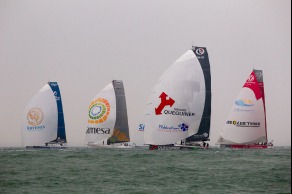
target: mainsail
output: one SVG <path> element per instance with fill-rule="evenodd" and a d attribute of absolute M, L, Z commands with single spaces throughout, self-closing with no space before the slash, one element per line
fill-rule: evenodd
<path fill-rule="evenodd" d="M 210 67 L 208 55 L 206 48 L 202 47 L 193 47 L 193 49 L 188 51 L 170 66 L 162 75 L 157 82 L 150 96 L 147 106 L 145 121 L 144 136 L 145 144 L 154 145 L 170 145 L 185 139 L 188 141 L 201 141 L 208 140 L 209 138 L 211 111 L 211 82 Z"/>
<path fill-rule="evenodd" d="M 67 142 L 66 138 L 64 117 L 63 113 L 62 102 L 61 96 L 58 84 L 57 82 L 49 82 L 33 97 L 27 106 L 25 110 L 22 127 L 22 138 L 23 146 L 30 147 L 35 147 L 48 146 L 48 144 L 63 144 Z"/>
<path fill-rule="evenodd" d="M 88 108 L 88 126 L 87 126 L 85 143 L 89 145 L 103 145 L 115 143 L 126 142 L 130 142 L 130 137 L 128 124 L 127 109 L 126 103 L 125 94 L 123 83 L 121 80 L 114 80 L 109 84 L 99 93 L 95 97 L 90 104 Z"/>
<path fill-rule="evenodd" d="M 267 134 L 266 119 L 265 100 L 263 79 L 263 75 L 261 70 L 253 70 L 245 83 L 238 96 L 234 103 L 230 113 L 226 121 L 225 126 L 221 132 L 217 144 L 224 145 L 255 145 L 261 143 L 265 145 L 267 144 Z"/>
<path fill-rule="evenodd" d="M 209 56 L 207 51 L 206 48 L 195 48 L 194 51 L 200 63 L 201 67 L 203 71 L 205 84 L 205 101 L 203 114 L 199 128 L 197 133 L 187 138 L 187 141 L 191 142 L 194 141 L 208 141 L 210 136 L 211 118 L 211 102 L 212 98 L 211 85 L 211 76 L 210 67 Z"/>
<path fill-rule="evenodd" d="M 56 141 L 63 141 L 65 143 L 67 142 L 65 128 L 64 116 L 62 102 L 60 90 L 57 82 L 49 82 L 49 84 L 54 94 L 56 101 L 57 105 L 58 117 L 58 125 L 57 136 Z"/>

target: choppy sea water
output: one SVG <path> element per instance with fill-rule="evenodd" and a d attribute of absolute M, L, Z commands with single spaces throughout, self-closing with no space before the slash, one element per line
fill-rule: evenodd
<path fill-rule="evenodd" d="M 291 147 L 286 148 L 280 148 L 256 150 L 236 150 L 215 148 L 207 150 L 160 150 L 152 151 L 140 148 L 130 149 L 104 149 L 70 148 L 62 150 L 36 150 L 9 148 L 0 148 L 0 193 L 115 193 L 131 193 L 144 194 L 153 193 L 157 194 L 162 193 L 256 193 L 291 193 Z"/>

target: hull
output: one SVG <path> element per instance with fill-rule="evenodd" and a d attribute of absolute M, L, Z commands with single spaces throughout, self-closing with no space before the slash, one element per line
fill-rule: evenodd
<path fill-rule="evenodd" d="M 68 147 L 60 146 L 26 146 L 27 149 L 65 149 Z"/>
<path fill-rule="evenodd" d="M 205 148 L 202 146 L 195 146 L 179 145 L 149 145 L 149 150 L 197 150 L 210 149 L 206 147 Z"/>
<path fill-rule="evenodd" d="M 90 148 L 109 148 L 124 149 L 130 149 L 135 148 L 135 145 L 133 145 L 126 143 L 118 143 L 116 144 L 105 145 L 93 144 L 88 144 L 87 146 Z"/>
<path fill-rule="evenodd" d="M 266 145 L 260 145 L 256 144 L 252 144 L 250 145 L 222 145 L 219 147 L 224 148 L 240 149 L 266 149 L 270 146 Z"/>
<path fill-rule="evenodd" d="M 196 146 L 177 146 L 180 147 L 181 150 L 199 150 L 210 149 L 210 147 Z"/>
<path fill-rule="evenodd" d="M 176 150 L 181 149 L 179 147 L 175 146 L 172 144 L 170 145 L 149 145 L 149 150 Z"/>

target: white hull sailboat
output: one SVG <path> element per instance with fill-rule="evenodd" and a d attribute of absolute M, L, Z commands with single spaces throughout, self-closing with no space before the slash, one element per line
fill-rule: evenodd
<path fill-rule="evenodd" d="M 62 101 L 60 91 L 57 82 L 49 82 L 32 98 L 30 102 L 27 106 L 25 110 L 22 127 L 22 141 L 23 145 L 27 148 L 65 148 L 67 142 L 66 137 L 64 117 L 63 112 Z"/>
<path fill-rule="evenodd" d="M 109 84 L 99 93 L 95 97 L 90 104 L 88 108 L 88 126 L 87 126 L 85 142 L 88 147 L 113 148 L 131 148 L 136 145 L 130 143 L 130 138 L 128 122 L 126 101 L 124 88 L 122 80 L 114 80 Z"/>
<path fill-rule="evenodd" d="M 235 148 L 256 148 L 258 149 L 272 147 L 272 142 L 268 143 L 267 132 L 266 112 L 265 101 L 264 85 L 263 80 L 263 74 L 261 70 L 253 70 L 249 77 L 245 83 L 233 105 L 224 127 L 216 144 L 220 145 L 220 147 Z"/>
<path fill-rule="evenodd" d="M 159 79 L 154 87 L 148 102 L 145 117 L 144 136 L 145 144 L 147 144 L 151 150 L 156 149 L 162 149 L 169 148 L 173 149 L 178 148 L 203 148 L 203 143 L 207 148 L 205 141 L 209 141 L 209 137 L 211 113 L 211 79 L 209 58 L 206 47 L 194 47 L 188 51 L 170 66 Z"/>

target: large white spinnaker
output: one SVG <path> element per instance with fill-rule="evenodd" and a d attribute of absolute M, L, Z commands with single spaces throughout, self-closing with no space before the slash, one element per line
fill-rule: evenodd
<path fill-rule="evenodd" d="M 148 101 L 145 119 L 144 139 L 146 144 L 155 145 L 167 145 L 176 143 L 197 133 L 200 125 L 204 109 L 206 92 L 205 85 L 204 74 L 200 63 L 193 50 L 189 50 L 165 71 L 156 83 Z"/>
<path fill-rule="evenodd" d="M 113 144 L 117 146 L 117 143 L 122 146 L 122 143 L 130 141 L 130 136 L 128 122 L 126 101 L 124 87 L 122 80 L 114 80 L 109 84 L 94 98 L 89 106 L 88 111 L 88 125 L 86 133 L 85 143 L 90 146 L 94 146 L 107 145 Z"/>
<path fill-rule="evenodd" d="M 45 143 L 55 140 L 57 138 L 58 120 L 58 113 L 55 95 L 54 94 L 49 84 L 46 84 L 31 100 L 25 109 L 22 126 L 22 140 L 23 146 L 45 146 Z"/>
<path fill-rule="evenodd" d="M 88 121 L 86 133 L 85 143 L 88 144 L 100 144 L 98 145 L 106 144 L 108 139 L 113 135 L 116 118 L 116 100 L 114 88 L 112 83 L 110 83 L 99 93 L 93 99 L 88 108 Z"/>
<path fill-rule="evenodd" d="M 263 90 L 259 86 L 258 80 L 254 70 L 250 75 L 240 92 L 234 103 L 230 113 L 227 119 L 224 127 L 220 134 L 217 144 L 224 145 L 251 145 L 256 144 L 262 142 L 267 142 L 266 129 L 265 111 L 264 102 L 264 98 Z"/>

